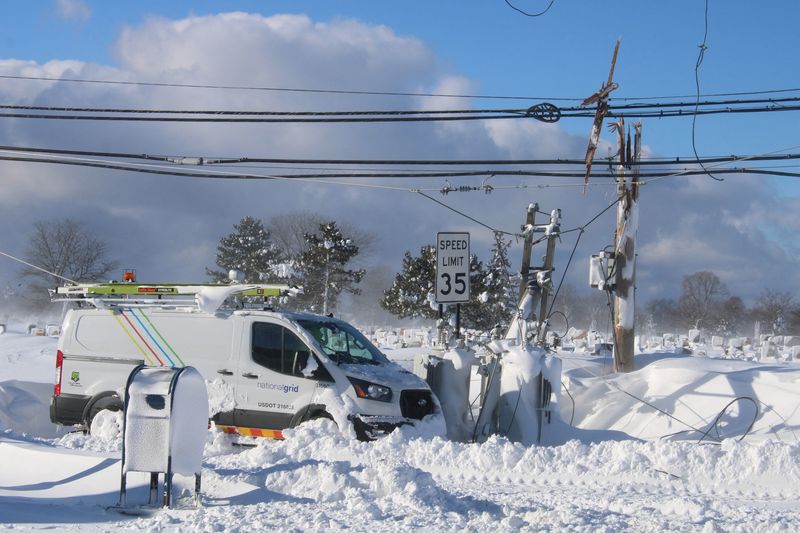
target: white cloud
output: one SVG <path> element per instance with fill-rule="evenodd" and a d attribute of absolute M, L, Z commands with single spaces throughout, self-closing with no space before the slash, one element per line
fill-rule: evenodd
<path fill-rule="evenodd" d="M 0 196 L 0 225 L 20 251 L 32 220 L 70 215 L 84 218 L 101 232 L 125 266 L 137 268 L 143 280 L 202 279 L 204 267 L 213 265 L 213 243 L 245 214 L 265 218 L 290 210 L 311 210 L 378 233 L 378 251 L 396 268 L 403 252 L 433 241 L 437 231 L 470 228 L 476 248 L 489 245 L 491 234 L 417 194 L 306 183 L 195 180 L 90 169 L 0 162 L 3 190 Z M 28 62 L 0 60 L 0 73 L 209 84 L 284 87 L 451 92 L 473 92 L 476 82 L 442 69 L 443 62 L 420 40 L 396 35 L 390 28 L 348 20 L 316 22 L 302 15 L 263 16 L 239 13 L 171 20 L 156 17 L 122 31 L 115 46 L 117 65 L 98 65 L 76 61 Z M 568 134 L 559 126 L 524 120 L 449 124 L 293 125 L 149 124 L 19 120 L 0 123 L 1 144 L 157 154 L 208 156 L 263 156 L 305 158 L 486 158 L 583 157 L 587 138 Z M 711 269 L 723 274 L 732 292 L 753 295 L 773 279 L 785 280 L 787 291 L 799 288 L 795 252 L 774 244 L 798 228 L 796 200 L 775 198 L 763 182 L 743 177 L 718 183 L 703 177 L 662 180 L 642 190 L 639 253 L 640 290 L 649 296 L 679 290 L 682 274 Z M 407 97 L 392 98 L 257 91 L 225 91 L 10 81 L 0 86 L 0 99 L 6 102 L 152 108 L 300 110 L 464 107 L 471 102 Z M 565 229 L 581 225 L 614 199 L 613 187 L 594 187 L 583 196 L 576 187 L 520 189 L 490 193 L 453 193 L 439 199 L 494 227 L 512 231 L 518 229 L 529 203 L 538 202 L 543 210 L 562 208 Z M 614 216 L 611 212 L 596 221 L 582 238 L 568 280 L 584 287 L 587 256 L 611 242 Z M 547 184 L 553 180 L 496 177 L 492 185 Z M 577 232 L 564 237 L 557 260 L 559 278 Z M 440 188 L 445 180 L 392 182 L 394 186 Z M 479 186 L 481 177 L 457 182 Z M 0 263 L 0 281 L 10 270 Z"/>
<path fill-rule="evenodd" d="M 85 21 L 89 20 L 91 18 L 92 12 L 91 8 L 82 0 L 56 0 L 56 12 L 60 17 L 68 20 Z"/>

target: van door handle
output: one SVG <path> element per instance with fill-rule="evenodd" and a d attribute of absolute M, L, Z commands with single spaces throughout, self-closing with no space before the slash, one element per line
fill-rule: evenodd
<path fill-rule="evenodd" d="M 248 378 L 253 379 L 257 379 L 259 376 L 255 374 L 247 372 L 245 373 L 243 373 L 242 376 Z"/>
<path fill-rule="evenodd" d="M 216 373 L 228 376 L 233 375 L 233 372 L 229 370 L 225 369 L 220 369 L 216 371 L 218 372 Z"/>

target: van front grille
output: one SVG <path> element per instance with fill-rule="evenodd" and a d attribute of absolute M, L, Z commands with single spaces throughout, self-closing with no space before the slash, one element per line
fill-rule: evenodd
<path fill-rule="evenodd" d="M 434 412 L 434 403 L 431 392 L 427 390 L 405 390 L 401 392 L 399 401 L 402 415 L 407 418 L 416 419 L 421 419 Z"/>

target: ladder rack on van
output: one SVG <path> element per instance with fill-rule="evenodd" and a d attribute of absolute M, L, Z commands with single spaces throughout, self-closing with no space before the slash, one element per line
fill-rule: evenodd
<path fill-rule="evenodd" d="M 84 302 L 100 307 L 122 306 L 126 307 L 155 306 L 200 307 L 201 297 L 219 299 L 219 291 L 225 292 L 217 305 L 218 306 L 228 297 L 258 298 L 264 301 L 269 297 L 295 296 L 302 292 L 302 288 L 275 284 L 233 284 L 229 285 L 215 284 L 170 284 L 118 283 L 83 283 L 62 286 L 50 291 L 53 301 L 73 301 Z"/>

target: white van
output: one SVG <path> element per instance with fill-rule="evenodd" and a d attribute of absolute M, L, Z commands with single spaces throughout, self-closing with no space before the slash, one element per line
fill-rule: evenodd
<path fill-rule="evenodd" d="M 348 419 L 361 439 L 371 439 L 400 425 L 418 422 L 428 416 L 441 417 L 440 404 L 424 381 L 390 361 L 352 325 L 338 319 L 317 315 L 266 310 L 218 310 L 212 313 L 159 306 L 127 306 L 123 303 L 106 308 L 70 309 L 65 318 L 57 351 L 55 388 L 49 412 L 52 422 L 89 428 L 95 415 L 103 409 L 118 410 L 123 406 L 119 395 L 131 370 L 138 365 L 195 366 L 208 382 L 219 379 L 233 397 L 234 409 L 214 415 L 217 426 L 228 432 L 251 436 L 281 437 L 281 430 L 315 418 L 328 417 L 340 424 Z"/>

